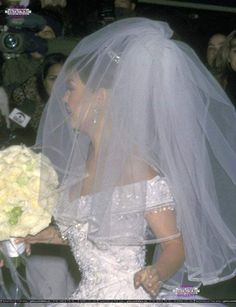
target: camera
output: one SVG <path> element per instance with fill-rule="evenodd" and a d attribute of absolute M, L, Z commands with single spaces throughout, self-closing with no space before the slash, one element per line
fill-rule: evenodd
<path fill-rule="evenodd" d="M 23 35 L 19 33 L 9 32 L 3 29 L 0 29 L 1 33 L 0 34 L 0 51 L 4 53 L 22 53 L 24 50 L 24 42 Z"/>
<path fill-rule="evenodd" d="M 45 25 L 46 23 L 43 17 L 36 14 L 31 14 L 22 18 L 20 23 L 14 22 L 14 19 L 10 18 L 6 18 L 6 24 L 0 26 L 0 50 L 4 55 L 8 55 L 8 58 L 13 57 L 21 53 L 29 53 L 37 51 L 40 53 L 43 53 L 47 51 L 47 41 L 41 38 L 36 36 L 35 33 L 39 32 Z"/>

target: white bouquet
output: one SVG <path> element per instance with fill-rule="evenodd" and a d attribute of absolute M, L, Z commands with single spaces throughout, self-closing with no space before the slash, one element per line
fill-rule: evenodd
<path fill-rule="evenodd" d="M 23 145 L 15 145 L 0 151 L 0 241 L 6 240 L 10 240 L 14 237 L 23 237 L 36 234 L 48 226 L 51 221 L 52 212 L 57 200 L 57 195 L 56 191 L 58 186 L 58 180 L 57 175 L 48 158 L 39 153 L 36 153 Z M 12 241 L 5 241 L 6 244 Z"/>

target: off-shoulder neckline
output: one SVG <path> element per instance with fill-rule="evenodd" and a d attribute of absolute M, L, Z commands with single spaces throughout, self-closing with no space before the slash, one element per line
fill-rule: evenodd
<path fill-rule="evenodd" d="M 156 181 L 157 180 L 164 178 L 159 175 L 157 175 L 152 178 L 147 180 L 138 181 L 133 183 L 126 184 L 126 185 L 114 187 L 116 188 L 113 190 L 119 189 L 117 188 L 121 189 L 126 188 L 140 184 L 144 183 L 145 181 L 148 184 L 150 184 Z M 94 194 L 88 194 L 82 195 L 77 199 L 76 199 L 71 202 L 76 201 L 88 199 L 92 197 L 92 195 L 96 195 L 100 193 L 101 192 L 98 192 Z"/>

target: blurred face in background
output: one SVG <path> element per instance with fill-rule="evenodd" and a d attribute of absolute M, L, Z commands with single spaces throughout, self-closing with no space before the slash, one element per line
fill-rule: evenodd
<path fill-rule="evenodd" d="M 116 7 L 124 8 L 132 10 L 135 8 L 135 4 L 133 3 L 129 0 L 115 0 L 115 7 L 118 8 Z"/>
<path fill-rule="evenodd" d="M 43 8 L 49 6 L 56 6 L 65 7 L 67 4 L 67 0 L 41 0 L 41 7 Z"/>
<path fill-rule="evenodd" d="M 214 34 L 209 40 L 207 50 L 207 62 L 210 67 L 212 67 L 213 62 L 219 49 L 221 48 L 224 43 L 226 39 L 226 36 L 222 34 L 218 33 L 216 34 Z"/>
<path fill-rule="evenodd" d="M 229 59 L 229 63 L 232 69 L 232 70 L 236 72 L 236 38 L 234 38 L 231 42 L 230 46 Z"/>
<path fill-rule="evenodd" d="M 133 13 L 135 9 L 135 3 L 129 0 L 115 0 L 114 4 L 115 8 L 115 14 L 117 19 L 121 18 L 125 18 L 130 17 Z"/>
<path fill-rule="evenodd" d="M 52 39 L 56 38 L 55 32 L 53 30 L 50 26 L 46 25 L 47 26 L 44 26 L 42 30 L 36 33 L 35 35 L 40 37 L 44 39 Z"/>
<path fill-rule="evenodd" d="M 47 74 L 44 80 L 44 86 L 46 91 L 48 95 L 49 96 L 50 96 L 54 83 L 62 68 L 62 64 L 53 64 L 48 70 Z"/>

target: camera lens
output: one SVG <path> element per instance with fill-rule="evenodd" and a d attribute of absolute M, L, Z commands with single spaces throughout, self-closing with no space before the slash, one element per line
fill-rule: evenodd
<path fill-rule="evenodd" d="M 7 53 L 19 53 L 23 52 L 24 48 L 23 43 L 23 36 L 21 33 L 3 32 L 1 33 L 0 34 L 0 52 Z"/>
<path fill-rule="evenodd" d="M 13 34 L 10 33 L 8 34 L 4 37 L 4 41 L 3 42 L 5 47 L 9 49 L 14 49 L 18 47 L 20 43 L 20 41 L 19 37 L 18 37 Z"/>

